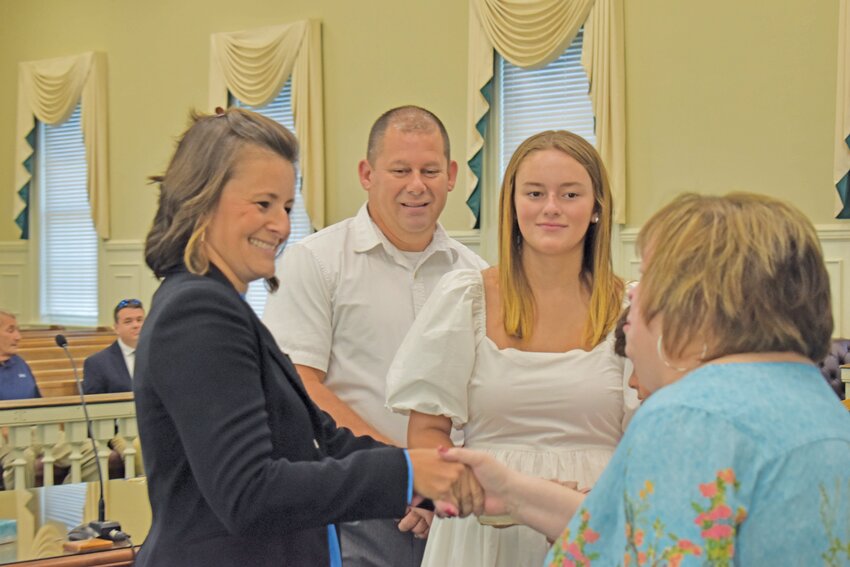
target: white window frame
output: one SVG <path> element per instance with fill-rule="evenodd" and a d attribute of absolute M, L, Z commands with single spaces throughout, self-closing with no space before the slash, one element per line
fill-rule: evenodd
<path fill-rule="evenodd" d="M 31 227 L 32 244 L 31 249 L 35 256 L 32 268 L 34 279 L 38 283 L 35 302 L 40 322 L 52 324 L 98 326 L 99 306 L 99 278 L 100 242 L 94 227 L 89 203 L 86 176 L 87 166 L 81 128 L 81 108 L 79 103 L 67 121 L 61 124 L 48 125 L 38 122 L 36 128 L 35 170 L 32 199 L 33 213 L 30 220 L 36 220 Z M 78 228 L 65 235 L 53 235 L 58 241 L 56 255 L 65 259 L 70 251 L 81 252 L 89 245 L 90 257 L 73 257 L 73 270 L 76 275 L 89 276 L 88 281 L 73 277 L 60 284 L 51 278 L 50 268 L 55 265 L 48 256 L 47 247 L 51 245 L 48 233 L 56 225 L 48 219 L 47 185 L 56 173 L 47 171 L 53 160 L 60 159 L 58 155 L 48 155 L 47 143 L 50 132 L 69 127 L 76 127 L 80 136 L 76 139 L 76 132 L 69 133 L 66 142 L 74 142 L 74 157 L 79 158 L 82 154 L 83 171 L 67 181 L 78 184 L 73 191 L 81 189 L 82 193 L 75 196 L 78 206 L 85 202 L 84 209 L 77 209 L 75 214 L 84 213 L 83 229 Z M 64 299 L 52 300 L 51 293 L 68 294 Z M 78 290 L 72 290 L 74 281 L 81 286 Z M 91 264 L 84 264 L 87 258 Z M 57 167 L 54 160 L 52 167 Z M 53 289 L 57 285 L 60 289 Z"/>

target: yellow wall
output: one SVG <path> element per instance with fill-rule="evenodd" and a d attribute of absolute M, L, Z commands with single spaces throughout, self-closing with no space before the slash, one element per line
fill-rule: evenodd
<path fill-rule="evenodd" d="M 628 224 L 638 227 L 656 210 L 682 190 L 720 194 L 737 189 L 773 194 L 795 203 L 816 223 L 831 222 L 835 191 L 831 180 L 835 110 L 838 0 L 715 0 L 711 1 L 625 0 L 628 138 L 627 160 L 629 181 Z"/>
<path fill-rule="evenodd" d="M 112 235 L 115 240 L 144 239 L 156 206 L 155 190 L 144 179 L 164 169 L 176 136 L 185 128 L 189 108 L 206 110 L 210 34 L 318 17 L 323 23 L 328 209 L 328 220 L 334 222 L 353 214 L 366 197 L 357 180 L 356 163 L 365 153 L 367 130 L 381 112 L 398 104 L 417 103 L 435 111 L 446 123 L 459 156 L 463 153 L 466 75 L 466 3 L 459 0 L 366 0 L 359 2 L 340 0 L 74 0 L 0 0 L 0 137 L 0 186 L 9 197 L 0 198 L 0 241 L 18 238 L 11 216 L 14 151 L 14 128 L 18 61 L 56 57 L 91 50 L 107 51 L 109 68 L 110 143 Z M 461 190 L 450 199 L 451 211 L 443 218 L 450 228 L 468 228 Z"/>
<path fill-rule="evenodd" d="M 250 28 L 312 17 L 323 20 L 328 206 L 328 222 L 351 216 L 365 197 L 356 180 L 356 163 L 363 154 L 368 126 L 382 110 L 408 101 L 429 107 L 445 120 L 454 144 L 454 157 L 462 159 L 465 145 L 467 4 L 465 0 L 227 0 L 74 0 L 0 0 L 0 184 L 8 195 L 13 188 L 14 126 L 18 61 L 60 56 L 94 49 L 106 51 L 109 59 L 110 135 L 113 235 L 118 240 L 143 238 L 155 208 L 155 191 L 144 179 L 161 171 L 191 107 L 206 109 L 209 33 Z M 830 222 L 833 203 L 831 180 L 838 0 L 746 0 L 684 1 L 625 0 L 628 134 L 629 226 L 639 226 L 656 209 L 681 190 L 720 193 L 737 188 L 772 193 L 795 203 L 816 222 Z M 449 229 L 468 229 L 463 189 L 453 192 L 443 220 Z M 10 218 L 11 197 L 0 198 L 0 241 L 16 239 L 17 232 Z"/>

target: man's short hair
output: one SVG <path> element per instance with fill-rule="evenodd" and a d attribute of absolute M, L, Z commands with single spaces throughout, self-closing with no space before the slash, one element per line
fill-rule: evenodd
<path fill-rule="evenodd" d="M 4 316 L 13 319 L 17 320 L 17 318 L 15 314 L 3 308 L 0 308 L 0 316 Z"/>
<path fill-rule="evenodd" d="M 119 301 L 114 310 L 114 320 L 117 324 L 119 311 L 126 308 L 140 309 L 144 309 L 143 305 L 141 301 L 137 299 L 124 299 Z"/>
<path fill-rule="evenodd" d="M 413 105 L 406 105 L 391 109 L 380 116 L 373 125 L 369 133 L 367 153 L 367 159 L 370 164 L 374 165 L 377 155 L 381 152 L 381 147 L 387 128 L 391 126 L 405 133 L 413 132 L 426 133 L 434 132 L 434 128 L 438 129 L 443 140 L 444 152 L 447 162 L 451 162 L 450 143 L 447 131 L 441 120 L 433 113 L 423 108 Z"/>

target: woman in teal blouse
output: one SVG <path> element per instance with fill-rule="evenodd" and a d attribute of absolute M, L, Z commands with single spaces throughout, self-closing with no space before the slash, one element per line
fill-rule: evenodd
<path fill-rule="evenodd" d="M 470 464 L 487 492 L 486 514 L 508 514 L 555 539 L 545 565 L 850 565 L 850 417 L 812 363 L 825 356 L 833 329 L 828 276 L 814 227 L 798 210 L 778 200 L 758 195 L 732 194 L 724 197 L 683 195 L 657 213 L 644 225 L 637 243 L 642 259 L 642 281 L 632 295 L 632 309 L 626 326 L 627 350 L 644 385 L 652 394 L 637 413 L 609 465 L 590 494 L 585 496 L 544 480 L 520 476 L 475 452 L 452 449 L 444 457 Z"/>

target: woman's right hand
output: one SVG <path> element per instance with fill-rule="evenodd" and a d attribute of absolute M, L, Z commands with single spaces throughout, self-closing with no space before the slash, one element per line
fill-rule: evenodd
<path fill-rule="evenodd" d="M 437 510 L 444 514 L 464 517 L 473 514 L 479 515 L 484 512 L 484 491 L 470 470 L 461 463 L 453 463 L 441 457 L 437 449 L 408 449 L 414 473 L 414 493 L 442 504 Z"/>
<path fill-rule="evenodd" d="M 495 518 L 502 526 L 510 522 L 528 526 L 545 535 L 551 540 L 557 538 L 563 531 L 570 519 L 580 507 L 585 497 L 581 492 L 541 478 L 528 476 L 510 469 L 485 453 L 469 449 L 453 448 L 441 451 L 442 458 L 448 462 L 467 465 L 472 471 L 485 492 L 484 505 L 484 513 L 488 516 L 508 516 L 510 520 L 506 518 Z"/>
<path fill-rule="evenodd" d="M 444 460 L 449 462 L 463 464 L 469 467 L 483 490 L 485 494 L 482 513 L 489 516 L 511 515 L 511 511 L 508 503 L 513 471 L 485 453 L 473 450 L 460 448 L 451 448 L 449 449 L 441 449 L 439 453 Z"/>

